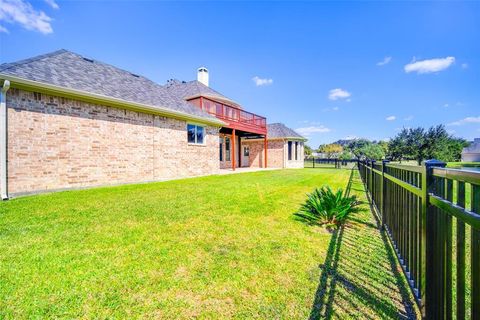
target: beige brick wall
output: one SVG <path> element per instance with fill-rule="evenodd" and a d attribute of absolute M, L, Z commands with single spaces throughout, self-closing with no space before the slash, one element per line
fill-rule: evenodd
<path fill-rule="evenodd" d="M 284 144 L 283 140 L 268 140 L 267 153 L 267 168 L 284 168 Z M 245 140 L 241 142 L 250 146 L 250 167 L 263 167 L 264 159 L 264 140 Z"/>
<path fill-rule="evenodd" d="M 34 97 L 34 93 L 11 88 L 7 95 L 8 119 L 8 186 L 10 194 L 70 188 L 161 180 L 174 178 L 196 176 L 217 173 L 219 168 L 218 128 L 206 126 L 206 142 L 204 146 L 187 144 L 186 121 L 98 105 L 42 94 L 40 99 Z"/>
<path fill-rule="evenodd" d="M 284 160 L 285 154 L 284 145 L 284 141 L 282 140 L 268 140 L 267 162 L 267 166 L 271 168 L 285 168 L 284 164 L 285 164 Z"/>
<path fill-rule="evenodd" d="M 304 168 L 304 151 L 303 142 L 298 141 L 298 147 L 297 151 L 298 153 L 297 160 L 295 160 L 295 141 L 292 141 L 292 160 L 288 160 L 288 141 L 282 139 L 268 140 L 267 155 L 267 166 L 270 168 Z M 264 145 L 264 140 L 246 140 L 241 143 L 248 144 L 250 147 L 250 167 L 263 167 L 264 155 L 263 151 Z"/>
<path fill-rule="evenodd" d="M 248 140 L 246 139 L 242 141 L 243 146 L 244 145 L 249 146 L 249 166 L 255 168 L 263 168 L 264 166 L 264 143 L 262 139 L 262 141 L 256 140 Z M 268 158 L 268 153 L 267 156 Z"/>

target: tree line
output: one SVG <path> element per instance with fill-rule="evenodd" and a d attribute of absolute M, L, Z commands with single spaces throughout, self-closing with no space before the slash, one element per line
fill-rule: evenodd
<path fill-rule="evenodd" d="M 362 159 L 380 160 L 387 159 L 393 161 L 400 161 L 415 160 L 420 164 L 423 160 L 432 159 L 436 159 L 447 162 L 460 161 L 462 149 L 469 145 L 465 139 L 455 137 L 448 133 L 444 125 L 438 125 L 425 129 L 421 127 L 413 128 L 403 128 L 398 134 L 388 141 L 373 141 L 366 139 L 340 140 L 334 143 L 320 145 L 316 151 L 306 146 L 305 150 L 307 155 L 311 155 L 314 152 L 322 153 L 326 158 L 351 159 Z"/>

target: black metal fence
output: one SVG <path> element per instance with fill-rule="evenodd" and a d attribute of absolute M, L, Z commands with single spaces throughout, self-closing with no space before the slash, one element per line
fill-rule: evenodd
<path fill-rule="evenodd" d="M 329 167 L 340 168 L 350 166 L 357 163 L 357 160 L 346 160 L 336 159 L 332 158 L 332 159 L 316 157 L 312 156 L 309 156 L 304 158 L 304 167 L 307 168 L 322 168 Z"/>
<path fill-rule="evenodd" d="M 373 206 L 397 253 L 410 286 L 424 317 L 428 319 L 480 319 L 480 172 L 445 168 L 445 163 L 430 159 L 422 166 L 413 166 L 371 161 L 358 161 L 358 168 Z"/>

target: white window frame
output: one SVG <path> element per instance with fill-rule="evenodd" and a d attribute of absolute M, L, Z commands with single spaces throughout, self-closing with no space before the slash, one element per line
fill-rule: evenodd
<path fill-rule="evenodd" d="M 187 137 L 187 141 L 188 145 L 201 146 L 205 146 L 206 144 L 206 136 L 207 138 L 206 130 L 206 126 L 204 125 L 199 124 L 195 123 L 190 123 L 190 122 L 186 124 Z M 189 142 L 188 139 L 188 125 L 195 126 L 195 142 Z M 197 129 L 198 127 L 202 127 L 203 129 L 203 141 L 202 143 L 198 143 L 197 140 Z"/>

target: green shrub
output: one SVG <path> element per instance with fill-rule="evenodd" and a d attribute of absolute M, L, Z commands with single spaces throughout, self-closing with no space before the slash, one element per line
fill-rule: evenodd
<path fill-rule="evenodd" d="M 309 194 L 307 199 L 298 212 L 294 213 L 297 219 L 312 225 L 325 225 L 328 227 L 337 227 L 345 221 L 351 213 L 354 213 L 359 211 L 358 205 L 361 204 L 357 200 L 356 196 L 349 196 L 344 193 L 342 189 L 339 189 L 334 193 L 329 186 L 320 188 L 316 188 L 313 192 Z"/>

